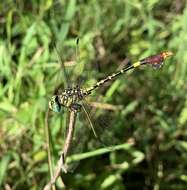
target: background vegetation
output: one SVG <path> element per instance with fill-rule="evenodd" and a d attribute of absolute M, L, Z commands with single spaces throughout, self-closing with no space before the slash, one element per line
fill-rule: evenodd
<path fill-rule="evenodd" d="M 161 70 L 155 70 L 150 67 L 144 67 L 126 75 L 94 92 L 89 101 L 99 102 L 101 108 L 94 112 L 90 109 L 94 114 L 94 123 L 98 123 L 100 119 L 105 121 L 100 130 L 103 139 L 109 136 L 108 140 L 113 143 L 115 148 L 118 144 L 122 147 L 117 151 L 113 151 L 89 140 L 80 151 L 85 152 L 89 151 L 74 172 L 62 176 L 67 187 L 74 189 L 111 189 L 120 190 L 125 189 L 129 190 L 140 189 L 166 189 L 181 190 L 187 188 L 187 132 L 186 128 L 187 120 L 187 98 L 186 94 L 187 86 L 187 8 L 185 0 L 167 0 L 163 1 L 155 0 L 104 0 L 68 0 L 13 1 L 0 1 L 0 138 L 0 188 L 8 190 L 42 189 L 49 180 L 44 125 L 44 119 L 48 104 L 49 98 L 53 95 L 55 88 L 64 82 L 63 76 L 58 73 L 61 69 L 56 52 L 53 47 L 52 42 L 56 43 L 63 60 L 68 64 L 75 60 L 76 38 L 80 36 L 79 51 L 79 60 L 77 64 L 67 68 L 70 80 L 75 82 L 77 77 L 81 75 L 80 82 L 85 86 L 89 86 L 108 74 L 124 66 L 128 59 L 135 61 L 140 58 L 166 50 L 174 51 L 174 56 L 166 62 Z M 60 123 L 61 115 L 51 114 L 50 119 L 51 138 L 54 150 L 53 155 L 55 164 L 63 143 L 63 130 Z M 77 126 L 83 127 L 80 140 L 91 139 L 92 133 L 87 134 L 83 133 L 88 122 L 80 117 Z M 114 111 L 105 110 L 104 102 L 113 105 Z M 77 155 L 76 159 L 80 161 L 81 157 L 78 147 L 79 141 L 76 149 Z M 98 150 L 109 150 L 105 153 L 94 151 Z M 57 182 L 57 190 L 61 186 L 60 182 Z"/>

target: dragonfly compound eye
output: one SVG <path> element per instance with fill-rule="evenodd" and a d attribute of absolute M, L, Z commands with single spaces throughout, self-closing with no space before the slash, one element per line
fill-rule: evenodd
<path fill-rule="evenodd" d="M 49 108 L 53 111 L 59 113 L 61 110 L 61 106 L 58 101 L 58 97 L 57 96 L 53 96 L 49 102 Z"/>

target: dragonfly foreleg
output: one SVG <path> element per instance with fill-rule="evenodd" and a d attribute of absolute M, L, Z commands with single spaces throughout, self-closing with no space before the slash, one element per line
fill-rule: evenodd
<path fill-rule="evenodd" d="M 83 106 L 77 103 L 73 103 L 70 107 L 72 111 L 75 111 L 80 112 L 82 107 Z"/>

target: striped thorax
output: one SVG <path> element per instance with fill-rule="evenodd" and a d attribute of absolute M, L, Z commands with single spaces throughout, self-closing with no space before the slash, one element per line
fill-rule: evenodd
<path fill-rule="evenodd" d="M 62 109 L 64 107 L 72 109 L 80 109 L 80 105 L 78 105 L 78 101 L 79 102 L 85 98 L 88 94 L 87 91 L 78 87 L 73 87 L 75 88 L 68 88 L 63 91 L 60 95 L 54 95 L 49 103 L 49 108 L 55 112 L 60 112 Z"/>

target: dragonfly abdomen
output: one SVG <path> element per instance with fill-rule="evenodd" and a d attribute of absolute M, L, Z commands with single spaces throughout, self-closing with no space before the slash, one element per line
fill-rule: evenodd
<path fill-rule="evenodd" d="M 160 63 L 164 61 L 164 59 L 162 55 L 160 54 L 159 54 L 155 56 L 152 56 L 145 58 L 141 60 L 140 59 L 141 64 L 147 64 Z"/>

